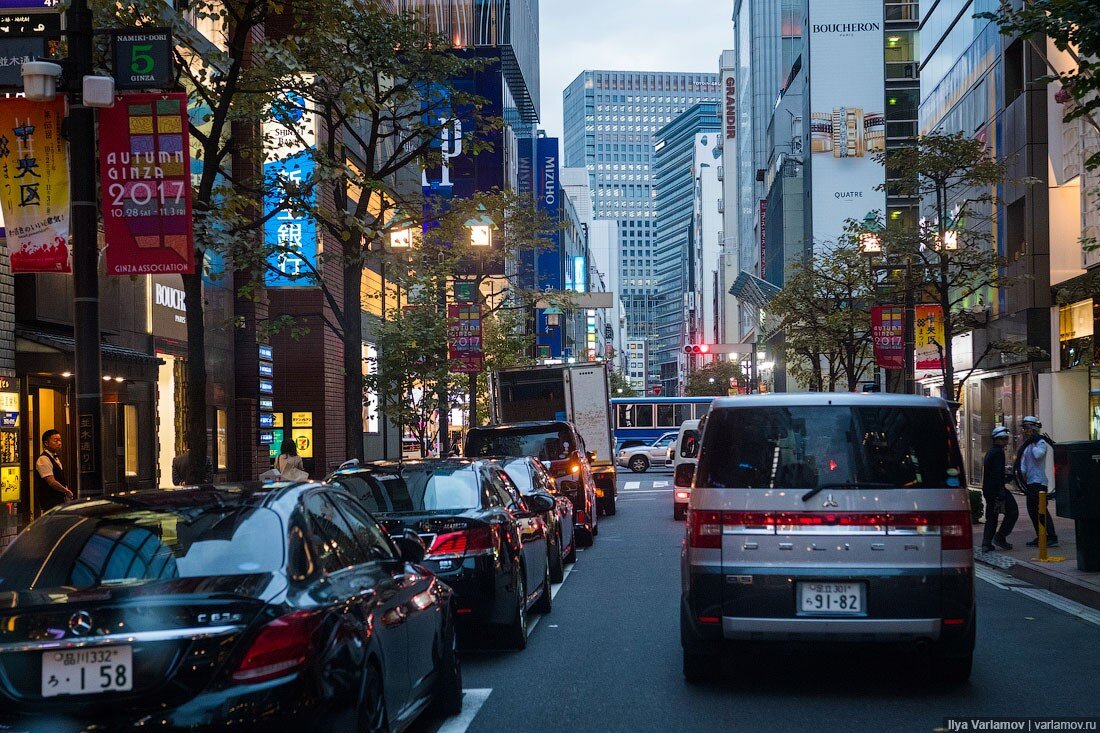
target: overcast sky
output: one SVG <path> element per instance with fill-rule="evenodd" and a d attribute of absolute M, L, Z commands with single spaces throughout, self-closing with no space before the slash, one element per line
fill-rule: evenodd
<path fill-rule="evenodd" d="M 732 47 L 732 0 L 540 0 L 541 126 L 551 136 L 562 136 L 562 91 L 582 71 L 588 69 L 657 71 L 717 72 L 720 52 Z"/>

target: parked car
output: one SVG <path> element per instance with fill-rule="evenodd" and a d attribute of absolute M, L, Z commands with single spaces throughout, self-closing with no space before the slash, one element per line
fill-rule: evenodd
<path fill-rule="evenodd" d="M 915 396 L 818 393 L 739 397 L 716 400 L 709 413 L 697 469 L 685 463 L 677 471 L 694 475 L 682 565 L 681 633 L 684 676 L 690 681 L 707 679 L 715 673 L 724 654 L 738 655 L 737 645 L 745 641 L 908 642 L 929 646 L 939 680 L 958 684 L 970 676 L 976 629 L 971 523 L 961 455 L 951 413 L 943 400 Z"/>
<path fill-rule="evenodd" d="M 456 611 L 459 622 L 501 624 L 507 646 L 522 650 L 527 644 L 527 611 L 548 613 L 552 605 L 550 569 L 547 559 L 545 523 L 538 513 L 554 509 L 553 497 L 534 495 L 524 499 L 503 468 L 491 461 L 450 458 L 404 462 L 377 462 L 335 473 L 328 481 L 358 496 L 390 534 L 399 537 L 410 531 L 417 533 L 428 549 L 422 564 L 455 590 Z"/>
<path fill-rule="evenodd" d="M 685 518 L 691 490 L 690 481 L 677 480 L 677 476 L 684 476 L 683 472 L 677 473 L 675 469 L 684 463 L 696 464 L 702 431 L 706 418 L 698 420 L 688 420 L 682 424 L 673 443 L 669 449 L 670 460 L 674 468 L 674 488 L 673 492 L 674 506 L 674 520 L 681 520 Z"/>
<path fill-rule="evenodd" d="M 678 435 L 674 430 L 664 434 L 650 444 L 620 449 L 616 461 L 619 466 L 629 467 L 634 473 L 643 473 L 653 466 L 669 466 L 668 451 Z"/>
<path fill-rule="evenodd" d="M 499 463 L 525 498 L 535 494 L 545 495 L 553 499 L 554 507 L 539 513 L 546 523 L 548 539 L 547 547 L 551 581 L 556 583 L 564 581 L 564 564 L 576 561 L 576 548 L 572 501 L 560 492 L 554 480 L 540 461 L 529 457 L 500 459 Z"/>
<path fill-rule="evenodd" d="M 540 460 L 573 503 L 575 512 L 574 517 L 578 546 L 589 547 L 598 533 L 597 491 L 583 438 L 568 421 L 534 421 L 507 425 L 493 425 L 471 428 L 467 434 L 463 454 L 470 458 L 501 456 L 523 457 L 530 456 Z"/>
<path fill-rule="evenodd" d="M 449 715 L 462 709 L 461 671 L 456 653 L 452 590 L 418 565 L 424 546 L 408 537 L 396 545 L 353 497 L 333 485 L 276 483 L 196 487 L 139 492 L 77 501 L 52 510 L 30 525 L 0 557 L 0 677 L 0 721 L 13 728 L 50 730 L 55 725 L 110 729 L 138 727 L 246 729 L 264 720 L 303 730 L 378 730 L 385 720 L 393 730 L 406 727 L 432 700 Z"/>

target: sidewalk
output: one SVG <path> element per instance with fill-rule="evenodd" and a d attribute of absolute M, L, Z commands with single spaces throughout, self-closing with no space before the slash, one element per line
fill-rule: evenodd
<path fill-rule="evenodd" d="M 1013 546 L 1013 550 L 1005 551 L 982 552 L 980 548 L 984 524 L 973 525 L 975 560 L 1001 569 L 1037 587 L 1045 589 L 1095 609 L 1100 609 L 1100 572 L 1086 573 L 1077 569 L 1074 521 L 1054 515 L 1053 520 L 1058 533 L 1059 546 L 1048 550 L 1048 558 L 1064 557 L 1062 562 L 1038 562 L 1038 548 L 1027 547 L 1025 543 L 1034 538 L 1034 531 L 1026 511 L 1025 500 L 1021 494 L 1014 492 L 1020 509 L 1020 517 L 1008 539 Z"/>

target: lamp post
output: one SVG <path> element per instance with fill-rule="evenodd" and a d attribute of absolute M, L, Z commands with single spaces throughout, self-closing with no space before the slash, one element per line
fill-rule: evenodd
<path fill-rule="evenodd" d="M 874 259 L 884 254 L 883 234 L 885 229 L 875 214 L 869 212 L 863 219 L 863 228 L 858 238 L 861 253 L 868 257 L 872 271 L 881 271 L 890 272 L 902 268 L 905 274 L 902 285 L 904 295 L 903 316 L 904 368 L 904 393 L 913 395 L 916 391 L 915 368 L 915 296 L 912 285 L 911 273 L 914 266 L 911 255 L 907 253 L 904 265 L 882 264 L 874 264 Z"/>
<path fill-rule="evenodd" d="M 464 223 L 470 234 L 470 245 L 478 250 L 478 277 L 482 276 L 484 272 L 482 251 L 492 248 L 496 226 L 483 204 L 478 204 L 476 215 Z M 469 374 L 469 428 L 477 425 L 477 383 L 478 373 L 472 370 Z M 475 292 L 473 296 L 480 306 L 480 292 Z"/>

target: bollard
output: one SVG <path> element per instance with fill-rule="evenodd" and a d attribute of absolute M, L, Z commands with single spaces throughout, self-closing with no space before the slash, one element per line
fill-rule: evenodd
<path fill-rule="evenodd" d="M 1048 520 L 1047 503 L 1047 491 L 1040 491 L 1038 497 L 1038 513 L 1039 517 L 1038 530 L 1038 547 L 1039 553 L 1037 558 L 1032 558 L 1040 562 L 1047 562 L 1051 563 L 1062 562 L 1066 559 L 1061 556 L 1048 556 L 1046 524 Z"/>

